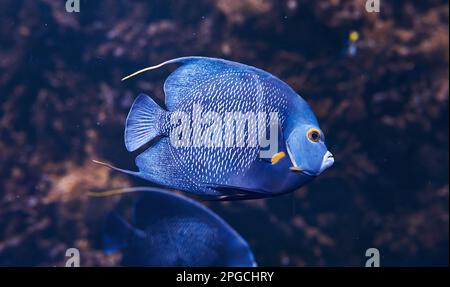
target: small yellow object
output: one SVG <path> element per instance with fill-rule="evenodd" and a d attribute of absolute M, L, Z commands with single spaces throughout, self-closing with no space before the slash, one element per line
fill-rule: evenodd
<path fill-rule="evenodd" d="M 302 169 L 296 166 L 293 166 L 289 168 L 291 169 L 289 170 L 298 172 L 302 171 Z"/>
<path fill-rule="evenodd" d="M 351 31 L 349 35 L 349 41 L 353 43 L 354 43 L 359 40 L 360 35 L 359 34 L 357 31 Z"/>
<path fill-rule="evenodd" d="M 280 160 L 286 156 L 286 154 L 282 151 L 277 153 L 272 156 L 271 161 L 272 165 L 277 164 L 279 161 Z"/>

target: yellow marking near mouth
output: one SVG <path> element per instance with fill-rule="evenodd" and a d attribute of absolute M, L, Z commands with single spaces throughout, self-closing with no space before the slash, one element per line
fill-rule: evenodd
<path fill-rule="evenodd" d="M 275 154 L 274 154 L 271 159 L 271 164 L 274 165 L 278 163 L 279 161 L 280 160 L 286 156 L 287 155 L 283 152 L 279 152 Z"/>
<path fill-rule="evenodd" d="M 302 169 L 296 166 L 294 166 L 290 167 L 290 170 L 293 171 L 298 172 L 302 171 Z"/>

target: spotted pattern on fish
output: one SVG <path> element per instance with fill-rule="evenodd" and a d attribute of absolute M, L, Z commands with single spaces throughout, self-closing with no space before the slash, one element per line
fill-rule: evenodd
<path fill-rule="evenodd" d="M 210 78 L 191 87 L 190 94 L 186 96 L 186 100 L 178 107 L 177 112 L 186 112 L 192 116 L 194 104 L 202 105 L 204 115 L 207 112 L 217 112 L 223 120 L 227 112 L 239 112 L 244 113 L 251 112 L 256 115 L 260 112 L 264 112 L 268 118 L 269 112 L 279 112 L 280 128 L 285 120 L 284 112 L 287 107 L 286 95 L 278 88 L 269 82 L 261 81 L 260 76 L 252 73 L 246 72 L 227 71 Z M 171 145 L 170 152 L 173 160 L 179 168 L 179 172 L 186 182 L 186 187 L 203 189 L 202 183 L 213 184 L 228 184 L 231 177 L 243 174 L 259 156 L 259 147 L 229 147 L 225 148 L 219 147 L 175 147 Z M 235 135 L 235 139 L 248 139 L 248 129 L 240 129 L 241 133 Z M 165 123 L 165 132 L 169 135 L 173 127 Z M 244 123 L 245 118 L 239 118 L 236 122 L 236 127 Z M 191 138 L 193 139 L 202 135 L 193 132 Z M 195 130 L 203 134 L 206 128 Z M 223 127 L 222 133 L 224 137 L 228 135 Z M 269 128 L 268 119 L 265 127 Z M 232 139 L 224 138 L 225 142 Z"/>

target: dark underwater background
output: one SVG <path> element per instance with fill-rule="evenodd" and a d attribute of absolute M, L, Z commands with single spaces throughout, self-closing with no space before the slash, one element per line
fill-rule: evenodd
<path fill-rule="evenodd" d="M 124 82 L 119 79 L 135 70 L 177 57 L 192 55 L 218 57 L 241 62 L 269 71 L 289 84 L 311 104 L 327 137 L 327 145 L 335 156 L 335 165 L 314 181 L 294 193 L 270 199 L 227 203 L 204 203 L 219 214 L 248 241 L 260 266 L 364 266 L 366 249 L 379 248 L 382 266 L 432 266 L 449 265 L 449 125 L 449 3 L 442 0 L 416 1 L 381 1 L 381 13 L 367 13 L 364 0 L 197 0 L 165 0 L 131 1 L 119 0 L 81 1 L 80 13 L 66 13 L 64 0 L 0 0 L 0 266 L 65 266 L 65 249 L 73 247 L 80 249 L 81 266 L 118 266 L 121 254 L 105 255 L 102 250 L 102 223 L 107 213 L 116 208 L 128 214 L 136 195 L 130 194 L 105 198 L 89 198 L 86 191 L 128 186 L 141 186 L 147 183 L 93 164 L 91 159 L 100 159 L 125 168 L 134 169 L 134 155 L 126 151 L 123 141 L 124 120 L 134 99 L 141 91 L 164 101 L 162 85 L 173 67 L 161 69 Z M 358 32 L 357 53 L 349 55 L 348 35 L 352 31 Z"/>

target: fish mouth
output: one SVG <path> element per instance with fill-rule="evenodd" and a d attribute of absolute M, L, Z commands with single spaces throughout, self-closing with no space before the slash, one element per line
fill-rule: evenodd
<path fill-rule="evenodd" d="M 327 151 L 324 156 L 322 162 L 321 166 L 317 174 L 318 175 L 319 175 L 324 171 L 329 168 L 334 164 L 334 158 L 333 154 L 329 151 Z"/>
<path fill-rule="evenodd" d="M 315 177 L 319 175 L 324 171 L 329 168 L 334 164 L 334 158 L 333 154 L 329 151 L 327 151 L 323 157 L 321 165 L 318 171 L 317 172 L 313 172 L 308 170 L 303 169 L 295 165 L 289 169 L 294 172 L 298 172 L 304 174 L 308 176 Z"/>

